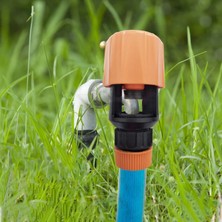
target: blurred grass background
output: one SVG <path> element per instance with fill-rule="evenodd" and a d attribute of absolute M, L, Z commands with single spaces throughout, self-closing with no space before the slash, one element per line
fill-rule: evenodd
<path fill-rule="evenodd" d="M 0 220 L 5 221 L 115 221 L 117 186 L 117 170 L 114 163 L 112 150 L 113 144 L 113 128 L 108 120 L 108 107 L 98 111 L 98 129 L 100 136 L 95 155 L 98 160 L 98 166 L 90 174 L 85 159 L 88 151 L 78 152 L 73 134 L 72 98 L 75 91 L 80 84 L 91 78 L 103 78 L 103 52 L 99 47 L 100 41 L 105 40 L 114 32 L 125 29 L 140 29 L 152 32 L 159 36 L 165 44 L 166 76 L 166 88 L 160 92 L 160 121 L 155 128 L 154 152 L 153 165 L 148 171 L 146 207 L 144 221 L 218 221 L 222 218 L 221 213 L 222 156 L 221 145 L 222 130 L 221 73 L 222 46 L 221 42 L 222 30 L 222 2 L 218 0 L 189 1 L 159 1 L 144 0 L 120 1 L 96 0 L 32 1 L 24 0 L 12 1 L 1 0 L 0 7 L 1 22 L 0 27 L 0 176 Z"/>

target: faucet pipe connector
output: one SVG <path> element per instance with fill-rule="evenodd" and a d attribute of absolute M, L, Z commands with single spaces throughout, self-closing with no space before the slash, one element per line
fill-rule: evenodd
<path fill-rule="evenodd" d="M 75 94 L 73 102 L 74 112 L 74 126 L 75 130 L 79 131 L 86 130 L 95 130 L 96 126 L 95 108 L 100 108 L 110 104 L 111 98 L 111 92 L 110 88 L 108 88 L 104 87 L 101 80 L 89 80 L 78 88 Z M 124 94 L 122 97 L 121 95 L 121 102 L 124 106 L 125 113 L 130 114 L 137 114 L 139 111 L 138 101 L 135 99 L 128 99 L 124 98 Z"/>

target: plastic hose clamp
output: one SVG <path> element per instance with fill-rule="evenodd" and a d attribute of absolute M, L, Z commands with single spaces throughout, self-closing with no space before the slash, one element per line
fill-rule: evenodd
<path fill-rule="evenodd" d="M 125 151 L 121 150 L 116 147 L 115 148 L 115 158 L 117 167 L 121 168 L 121 169 L 134 171 L 137 170 L 142 170 L 147 168 L 151 166 L 152 162 L 152 147 L 151 147 L 147 150 L 140 152 L 133 152 Z"/>

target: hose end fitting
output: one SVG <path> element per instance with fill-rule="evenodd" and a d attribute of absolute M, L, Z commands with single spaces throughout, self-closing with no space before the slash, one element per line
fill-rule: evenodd
<path fill-rule="evenodd" d="M 115 159 L 117 167 L 121 168 L 121 169 L 133 171 L 139 170 L 143 170 L 151 166 L 152 162 L 152 147 L 149 147 L 149 149 L 144 151 L 138 152 L 133 152 L 125 151 L 121 150 L 116 147 L 115 148 Z"/>

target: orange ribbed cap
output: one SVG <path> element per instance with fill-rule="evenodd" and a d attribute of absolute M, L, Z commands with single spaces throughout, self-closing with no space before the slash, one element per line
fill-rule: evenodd
<path fill-rule="evenodd" d="M 151 147 L 147 150 L 140 152 L 133 152 L 123 151 L 115 147 L 115 156 L 116 164 L 119 168 L 127 170 L 132 170 L 130 171 L 137 170 L 142 170 L 148 168 L 152 163 L 152 147 Z"/>
<path fill-rule="evenodd" d="M 127 30 L 125 31 L 121 31 L 114 34 L 106 41 L 105 49 L 104 70 L 104 75 L 103 84 L 108 87 L 115 84 L 135 84 L 139 85 L 143 84 L 150 85 L 154 85 L 160 87 L 164 87 L 164 46 L 160 39 L 155 35 L 151 33 L 143 31 L 133 30 Z"/>

